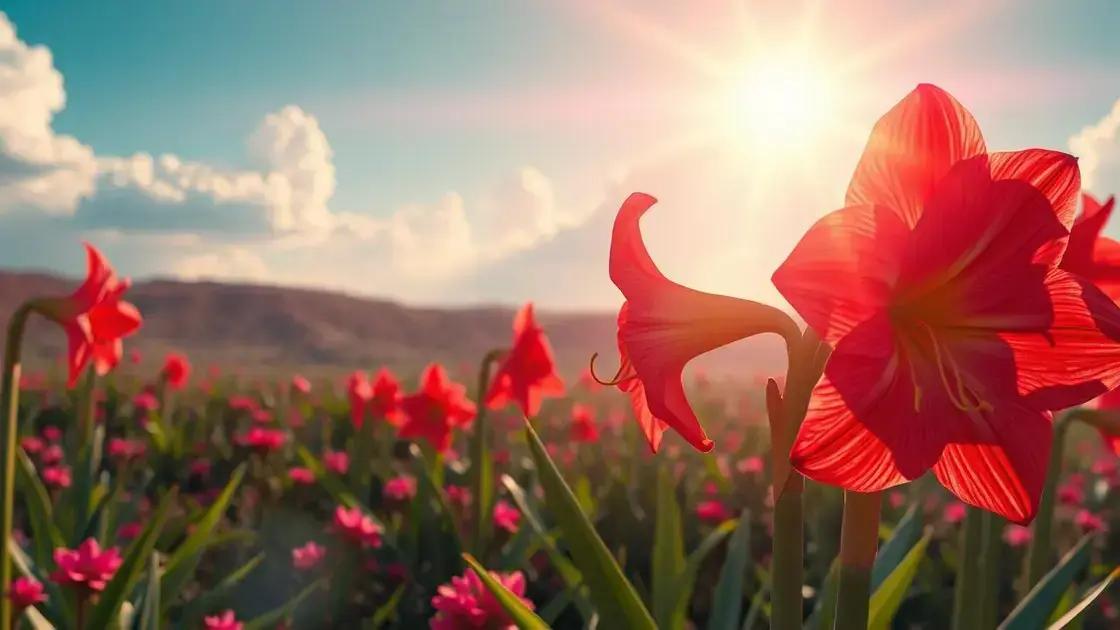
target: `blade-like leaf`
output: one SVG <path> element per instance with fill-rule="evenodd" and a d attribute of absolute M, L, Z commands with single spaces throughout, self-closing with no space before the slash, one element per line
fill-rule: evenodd
<path fill-rule="evenodd" d="M 616 561 L 579 507 L 577 499 L 563 479 L 534 430 L 526 423 L 526 436 L 537 468 L 550 511 L 559 524 L 565 541 L 569 547 L 576 565 L 589 589 L 590 597 L 596 605 L 600 617 L 607 628 L 619 628 L 656 630 L 654 621 L 642 603 L 633 585 L 626 579 Z"/>
<path fill-rule="evenodd" d="M 675 496 L 675 485 L 666 468 L 662 467 L 658 471 L 657 502 L 652 562 L 652 612 L 658 627 L 665 630 L 683 627 L 683 616 L 677 619 L 673 589 L 684 568 L 685 563 L 681 525 L 680 509 Z"/>
<path fill-rule="evenodd" d="M 133 627 L 137 630 L 159 630 L 160 626 L 160 572 L 158 552 L 153 552 L 150 557 L 148 568 L 148 575 L 143 597 L 143 602 L 135 623 Z"/>
<path fill-rule="evenodd" d="M 1065 591 L 1069 588 L 1077 574 L 1087 566 L 1090 559 L 1091 543 L 1094 538 L 1094 534 L 1088 534 L 1081 539 L 1074 548 L 1065 555 L 1056 567 L 1044 576 L 1001 624 L 999 630 L 1031 630 L 1044 627 Z"/>
<path fill-rule="evenodd" d="M 699 546 L 689 555 L 684 568 L 676 580 L 671 595 L 672 606 L 670 618 L 676 628 L 683 628 L 688 606 L 701 565 L 707 557 L 737 526 L 737 522 L 732 519 L 721 524 L 706 536 Z"/>
<path fill-rule="evenodd" d="M 385 603 L 378 607 L 371 620 L 371 626 L 375 629 L 382 627 L 396 616 L 397 612 L 397 608 L 405 592 L 406 588 L 406 584 L 401 584 L 395 590 Z"/>
<path fill-rule="evenodd" d="M 1105 577 L 1106 578 L 1089 590 L 1082 599 L 1061 617 L 1048 627 L 1048 630 L 1061 630 L 1079 618 L 1096 600 L 1100 595 L 1104 593 L 1114 580 L 1120 577 L 1120 567 L 1117 567 Z"/>
<path fill-rule="evenodd" d="M 891 536 L 883 546 L 878 550 L 872 569 L 870 588 L 872 593 L 876 592 L 885 579 L 894 571 L 918 541 L 922 534 L 922 525 L 917 503 L 913 503 L 896 525 Z"/>
<path fill-rule="evenodd" d="M 549 626 L 528 606 L 522 602 L 518 596 L 511 592 L 497 580 L 470 554 L 464 553 L 463 558 L 506 612 L 520 630 L 548 630 Z"/>
<path fill-rule="evenodd" d="M 215 527 L 220 520 L 242 480 L 247 466 L 243 464 L 235 470 L 226 486 L 195 525 L 194 530 L 174 551 L 169 557 L 164 569 L 164 574 L 161 579 L 162 603 L 165 612 L 169 608 L 182 588 L 193 575 Z"/>
<path fill-rule="evenodd" d="M 17 478 L 23 492 L 31 528 L 31 539 L 34 562 L 39 565 L 45 565 L 50 562 L 52 550 L 63 545 L 63 539 L 61 533 L 54 524 L 52 517 L 52 509 L 48 493 L 37 475 L 34 465 L 23 450 L 19 448 Z"/>
<path fill-rule="evenodd" d="M 729 542 L 727 555 L 725 559 L 713 594 L 712 611 L 707 624 L 707 630 L 739 630 L 742 612 L 745 573 L 750 557 L 750 524 L 749 511 L 744 509 L 740 516 L 737 526 Z"/>
<path fill-rule="evenodd" d="M 870 599 L 868 630 L 887 630 L 890 626 L 891 622 L 916 576 L 933 533 L 927 531 L 922 537 L 906 554 L 893 570 L 883 580 Z M 895 538 L 900 533 L 896 529 Z"/>
<path fill-rule="evenodd" d="M 292 616 L 299 605 L 313 593 L 325 585 L 325 579 L 320 579 L 307 586 L 298 594 L 283 605 L 244 623 L 243 630 L 263 630 L 267 628 L 272 628 L 285 619 Z"/>
<path fill-rule="evenodd" d="M 166 520 L 169 509 L 174 503 L 178 494 L 177 489 L 173 489 L 165 494 L 155 514 L 139 537 L 130 546 L 119 569 L 101 594 L 87 622 L 87 628 L 109 628 L 112 620 L 116 619 L 119 611 L 127 596 L 142 573 L 153 551 L 158 538 Z"/>
<path fill-rule="evenodd" d="M 298 446 L 297 453 L 304 465 L 312 471 L 317 481 L 332 497 L 336 502 L 349 508 L 358 507 L 362 505 L 361 503 L 339 478 L 333 475 L 327 474 L 324 467 L 318 458 L 303 446 Z"/>

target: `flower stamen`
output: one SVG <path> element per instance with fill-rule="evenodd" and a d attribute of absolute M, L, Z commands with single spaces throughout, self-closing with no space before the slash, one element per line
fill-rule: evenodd
<path fill-rule="evenodd" d="M 627 360 L 622 361 L 615 375 L 608 380 L 603 380 L 596 374 L 595 367 L 595 362 L 599 355 L 597 352 L 591 356 L 589 366 L 589 371 L 592 378 L 601 385 L 606 386 L 616 386 L 627 381 L 631 380 L 636 377 L 636 374 L 630 374 L 623 376 L 623 373 L 629 365 Z"/>
<path fill-rule="evenodd" d="M 942 345 L 931 327 L 923 322 L 922 326 L 928 334 L 934 353 L 935 362 L 940 379 L 950 402 L 959 410 L 967 413 L 992 411 L 992 405 L 984 399 L 965 383 L 962 371 L 950 351 L 942 349 Z M 917 410 L 921 392 L 915 384 L 915 409 Z"/>

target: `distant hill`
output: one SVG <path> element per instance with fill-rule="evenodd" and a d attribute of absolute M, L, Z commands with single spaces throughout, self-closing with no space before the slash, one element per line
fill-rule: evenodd
<path fill-rule="evenodd" d="M 146 363 L 156 363 L 170 348 L 184 351 L 198 366 L 212 364 L 253 373 L 267 373 L 279 370 L 333 371 L 375 367 L 384 364 L 400 370 L 414 370 L 431 360 L 440 360 L 455 368 L 475 364 L 487 350 L 509 344 L 514 307 L 498 306 L 432 308 L 407 306 L 390 300 L 367 298 L 332 292 L 275 286 L 157 280 L 135 283 L 126 297 L 141 310 L 145 321 L 141 331 L 126 340 L 126 351 L 139 350 Z M 537 316 L 549 335 L 562 369 L 569 375 L 577 375 L 594 351 L 602 353 L 605 372 L 616 365 L 614 313 L 559 313 L 540 311 Z M 742 343 L 706 358 L 704 367 L 716 373 L 732 370 L 745 374 L 764 367 L 768 373 L 776 373 L 784 367 L 784 350 L 777 339 L 767 338 Z M 5 325 L 16 306 L 32 296 L 68 294 L 79 281 L 47 274 L 0 271 L 0 317 Z M 38 320 L 27 333 L 24 355 L 28 364 L 44 366 L 64 353 L 65 338 L 53 324 Z"/>

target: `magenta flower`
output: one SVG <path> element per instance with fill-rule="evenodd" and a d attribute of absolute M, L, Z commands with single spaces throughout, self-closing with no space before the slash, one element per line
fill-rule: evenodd
<path fill-rule="evenodd" d="M 381 540 L 382 528 L 368 515 L 364 514 L 359 507 L 349 508 L 338 506 L 335 511 L 333 520 L 334 530 L 346 540 L 356 545 L 377 548 L 381 546 Z"/>
<path fill-rule="evenodd" d="M 1032 537 L 1032 533 L 1029 527 L 1013 524 L 1009 524 L 1004 531 L 1003 537 L 1005 542 L 1010 546 L 1014 548 L 1018 548 L 1024 546 L 1029 543 Z"/>
<path fill-rule="evenodd" d="M 512 535 L 518 531 L 521 517 L 520 511 L 504 500 L 500 500 L 495 503 L 493 511 L 493 521 L 495 527 Z"/>
<path fill-rule="evenodd" d="M 468 487 L 455 485 L 448 485 L 445 490 L 448 501 L 451 505 L 460 509 L 464 509 L 471 504 L 472 498 L 471 492 Z"/>
<path fill-rule="evenodd" d="M 35 455 L 41 452 L 45 446 L 43 440 L 35 436 L 24 436 L 20 442 L 21 448 L 29 455 Z"/>
<path fill-rule="evenodd" d="M 962 503 L 958 501 L 953 501 L 945 506 L 943 513 L 943 520 L 947 523 L 952 524 L 956 524 L 962 521 L 966 515 L 966 506 Z"/>
<path fill-rule="evenodd" d="M 323 462 L 325 467 L 330 471 L 338 475 L 345 475 L 348 471 L 350 462 L 348 454 L 344 451 L 340 451 L 326 450 L 323 455 Z"/>
<path fill-rule="evenodd" d="M 13 606 L 17 612 L 31 606 L 45 602 L 47 598 L 42 584 L 33 578 L 21 576 L 12 581 L 10 591 L 8 596 Z"/>
<path fill-rule="evenodd" d="M 51 575 L 51 580 L 63 586 L 68 586 L 89 593 L 102 591 L 121 565 L 122 559 L 117 548 L 113 547 L 102 550 L 96 539 L 88 538 L 75 550 L 60 548 L 54 550 L 54 561 L 57 568 Z"/>
<path fill-rule="evenodd" d="M 490 629 L 512 630 L 517 627 L 509 618 L 501 606 L 473 571 L 467 570 L 463 575 L 452 578 L 450 583 L 438 586 L 437 595 L 432 598 L 432 606 L 437 612 L 429 622 L 431 630 L 467 630 Z M 491 576 L 498 581 L 530 608 L 534 607 L 533 603 L 524 597 L 525 579 L 521 572 L 504 573 L 490 572 Z"/>
<path fill-rule="evenodd" d="M 236 620 L 235 613 L 231 610 L 227 610 L 217 615 L 204 617 L 203 623 L 205 630 L 242 630 L 243 624 Z"/>
<path fill-rule="evenodd" d="M 1084 533 L 1100 532 L 1106 529 L 1106 525 L 1103 519 L 1099 516 L 1092 513 L 1085 509 L 1080 509 L 1075 516 L 1075 523 L 1080 530 Z"/>
<path fill-rule="evenodd" d="M 709 524 L 717 525 L 729 519 L 730 515 L 723 503 L 718 500 L 712 499 L 700 502 L 696 508 L 696 516 L 702 521 Z"/>
<path fill-rule="evenodd" d="M 304 467 L 291 467 L 288 472 L 289 479 L 295 484 L 300 485 L 310 485 L 315 483 L 315 477 L 314 473 L 311 469 Z"/>
<path fill-rule="evenodd" d="M 48 488 L 55 489 L 64 489 L 70 487 L 72 481 L 70 467 L 63 465 L 59 465 L 44 468 L 41 473 L 43 482 Z"/>
<path fill-rule="evenodd" d="M 748 456 L 736 464 L 736 469 L 741 473 L 750 476 L 756 476 L 761 474 L 765 469 L 765 464 L 763 460 L 760 456 Z"/>
<path fill-rule="evenodd" d="M 326 554 L 326 548 L 312 541 L 310 541 L 301 547 L 294 548 L 291 552 L 293 567 L 298 570 L 303 571 L 307 571 L 312 569 L 318 565 L 324 558 Z"/>
<path fill-rule="evenodd" d="M 254 426 L 245 433 L 237 437 L 235 441 L 242 446 L 250 448 L 264 454 L 278 450 L 284 445 L 287 440 L 287 436 L 283 431 Z"/>
<path fill-rule="evenodd" d="M 386 498 L 392 501 L 402 502 L 410 500 L 415 496 L 417 488 L 416 478 L 406 475 L 402 475 L 387 481 L 384 487 L 384 494 Z"/>

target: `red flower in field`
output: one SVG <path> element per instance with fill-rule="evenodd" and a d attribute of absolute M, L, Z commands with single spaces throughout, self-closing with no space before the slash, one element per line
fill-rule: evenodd
<path fill-rule="evenodd" d="M 386 498 L 392 501 L 401 502 L 409 501 L 415 496 L 417 487 L 415 478 L 407 475 L 403 475 L 394 478 L 387 481 L 384 487 L 384 494 Z"/>
<path fill-rule="evenodd" d="M 462 575 L 452 578 L 450 583 L 439 586 L 431 603 L 436 612 L 429 623 L 431 630 L 471 630 L 480 629 L 511 630 L 516 627 L 503 608 L 473 571 L 469 569 Z M 490 575 L 532 610 L 534 603 L 524 597 L 525 587 L 525 578 L 521 572 L 499 573 L 490 571 Z"/>
<path fill-rule="evenodd" d="M 203 622 L 205 630 L 242 630 L 243 624 L 236 620 L 235 613 L 231 610 L 227 610 L 217 615 L 204 617 Z"/>
<path fill-rule="evenodd" d="M 26 436 L 21 439 L 20 444 L 22 449 L 29 455 L 34 455 L 40 453 L 44 448 L 44 443 L 42 439 L 34 436 Z"/>
<path fill-rule="evenodd" d="M 52 426 L 47 426 L 42 429 L 41 434 L 43 438 L 52 443 L 56 443 L 61 440 L 63 433 L 59 427 L 51 425 Z"/>
<path fill-rule="evenodd" d="M 585 443 L 594 443 L 598 441 L 600 436 L 599 431 L 594 419 L 592 409 L 586 405 L 576 403 L 572 406 L 572 413 L 571 438 L 574 442 Z"/>
<path fill-rule="evenodd" d="M 57 568 L 50 578 L 56 583 L 89 592 L 101 592 L 123 562 L 117 548 L 113 547 L 102 550 L 96 539 L 88 538 L 74 550 L 59 548 L 54 550 L 54 561 Z"/>
<path fill-rule="evenodd" d="M 426 367 L 420 378 L 421 390 L 402 399 L 401 406 L 405 419 L 399 430 L 399 437 L 403 439 L 424 438 L 438 451 L 443 452 L 450 448 L 452 428 L 467 426 L 475 418 L 476 406 L 467 398 L 465 386 L 450 381 L 443 367 L 436 362 Z"/>
<path fill-rule="evenodd" d="M 464 509 L 470 505 L 472 500 L 471 490 L 468 487 L 455 485 L 448 485 L 445 490 L 448 501 L 451 505 L 460 509 Z"/>
<path fill-rule="evenodd" d="M 1106 525 L 1103 519 L 1099 516 L 1092 513 L 1084 509 L 1080 509 L 1075 516 L 1075 523 L 1082 533 L 1089 533 L 1102 531 L 1106 529 Z"/>
<path fill-rule="evenodd" d="M 736 464 L 736 468 L 740 473 L 751 476 L 761 475 L 765 469 L 765 463 L 760 456 L 748 456 Z"/>
<path fill-rule="evenodd" d="M 946 505 L 943 512 L 943 519 L 946 523 L 953 524 L 961 522 L 966 515 L 967 509 L 963 503 L 954 500 Z"/>
<path fill-rule="evenodd" d="M 68 297 L 43 300 L 38 303 L 38 310 L 63 327 L 68 339 L 68 386 L 73 387 L 85 367 L 92 362 L 98 374 L 104 375 L 120 362 L 123 352 L 122 338 L 135 332 L 143 322 L 140 313 L 132 304 L 120 300 L 131 284 L 129 280 L 119 278 L 100 252 L 87 242 L 87 275 L 85 281 Z"/>
<path fill-rule="evenodd" d="M 374 380 L 370 405 L 372 415 L 376 418 L 384 418 L 390 425 L 399 426 L 405 421 L 401 409 L 402 394 L 399 383 L 391 371 L 383 366 L 378 372 Z"/>
<path fill-rule="evenodd" d="M 512 535 L 518 531 L 521 518 L 521 514 L 519 510 L 504 500 L 498 500 L 495 504 L 493 510 L 493 522 L 495 527 Z"/>
<path fill-rule="evenodd" d="M 118 538 L 122 540 L 132 540 L 139 536 L 143 529 L 143 523 L 136 521 L 122 524 L 118 531 Z"/>
<path fill-rule="evenodd" d="M 132 402 L 134 408 L 139 412 L 146 414 L 159 408 L 159 400 L 152 392 L 144 390 L 138 393 L 133 397 Z"/>
<path fill-rule="evenodd" d="M 1084 500 L 1084 493 L 1082 480 L 1079 478 L 1071 478 L 1058 488 L 1058 499 L 1061 504 L 1073 506 L 1078 506 L 1082 504 Z"/>
<path fill-rule="evenodd" d="M 14 579 L 11 583 L 10 591 L 8 596 L 13 606 L 17 612 L 31 606 L 45 602 L 47 598 L 42 584 L 33 578 L 21 576 Z"/>
<path fill-rule="evenodd" d="M 307 571 L 314 568 L 325 558 L 326 552 L 326 548 L 312 541 L 308 541 L 304 546 L 295 548 L 291 550 L 292 561 L 294 568 L 301 571 Z"/>
<path fill-rule="evenodd" d="M 295 485 L 310 485 L 315 483 L 315 477 L 314 473 L 311 469 L 304 467 L 291 467 L 288 471 L 289 478 Z"/>
<path fill-rule="evenodd" d="M 536 324 L 532 303 L 527 303 L 515 315 L 513 327 L 514 333 L 513 347 L 505 356 L 484 399 L 487 408 L 497 409 L 512 401 L 517 403 L 528 418 L 538 415 L 543 397 L 563 396 L 565 384 L 556 373 L 552 350 L 543 330 Z"/>
<path fill-rule="evenodd" d="M 231 410 L 236 411 L 240 411 L 251 412 L 258 409 L 259 405 L 256 399 L 252 397 L 244 395 L 235 395 L 228 398 L 228 405 Z"/>
<path fill-rule="evenodd" d="M 323 462 L 325 467 L 330 471 L 338 475 L 345 475 L 348 471 L 350 462 L 348 454 L 344 451 L 335 451 L 329 450 L 323 453 Z"/>
<path fill-rule="evenodd" d="M 173 352 L 167 354 L 163 368 L 161 372 L 161 376 L 172 390 L 179 390 L 186 386 L 188 381 L 191 369 L 190 363 L 184 355 Z"/>
<path fill-rule="evenodd" d="M 334 513 L 334 529 L 345 539 L 360 546 L 366 546 L 377 548 L 381 546 L 381 540 L 382 528 L 369 516 L 363 513 L 359 507 L 349 508 L 338 506 Z"/>
<path fill-rule="evenodd" d="M 72 481 L 70 467 L 63 465 L 59 465 L 44 468 L 41 474 L 43 482 L 48 488 L 57 489 L 62 489 L 70 487 Z"/>
<path fill-rule="evenodd" d="M 242 446 L 250 448 L 262 453 L 266 453 L 278 450 L 283 447 L 287 440 L 287 435 L 283 431 L 254 426 L 245 433 L 237 437 L 235 441 Z"/>
<path fill-rule="evenodd" d="M 273 415 L 271 411 L 267 409 L 262 409 L 258 408 L 250 412 L 251 420 L 255 423 L 263 425 L 270 424 L 273 420 Z"/>
<path fill-rule="evenodd" d="M 1115 199 L 1111 196 L 1103 204 L 1087 193 L 1082 193 L 1082 211 L 1071 228 L 1067 247 L 1061 261 L 1060 267 L 1087 279 L 1095 284 L 1114 301 L 1120 301 L 1120 242 L 1100 235 L 1114 208 Z"/>
<path fill-rule="evenodd" d="M 619 312 L 617 339 L 621 365 L 611 383 L 628 394 L 638 423 L 652 450 L 657 450 L 666 427 L 671 427 L 696 449 L 707 452 L 714 446 L 701 426 L 685 395 L 682 377 L 682 369 L 694 357 L 737 340 L 763 332 L 795 333 L 795 325 L 784 313 L 763 304 L 697 291 L 671 281 L 660 272 L 645 247 L 639 227 L 639 219 L 656 202 L 652 196 L 635 192 L 622 204 L 614 224 L 610 254 L 610 277 L 626 298 Z"/>
<path fill-rule="evenodd" d="M 697 518 L 706 523 L 717 525 L 731 518 L 730 514 L 724 504 L 720 500 L 711 499 L 699 503 L 696 508 L 696 514 Z"/>
<path fill-rule="evenodd" d="M 109 440 L 107 451 L 110 458 L 123 462 L 133 461 L 144 457 L 146 453 L 146 443 L 140 440 L 135 440 L 119 438 L 113 438 Z"/>
<path fill-rule="evenodd" d="M 59 463 L 63 460 L 64 456 L 63 450 L 59 444 L 51 444 L 43 449 L 40 455 L 40 462 L 46 465 L 54 465 Z"/>
<path fill-rule="evenodd" d="M 1011 547 L 1016 548 L 1024 546 L 1030 542 L 1032 538 L 1032 532 L 1030 528 L 1021 525 L 1013 524 L 1008 524 L 1004 530 L 1003 537 L 1005 542 Z"/>
<path fill-rule="evenodd" d="M 205 477 L 209 475 L 211 468 L 211 462 L 206 459 L 196 459 L 191 462 L 188 469 L 191 476 L 198 477 Z"/>
<path fill-rule="evenodd" d="M 310 381 L 301 375 L 293 375 L 290 385 L 290 388 L 293 393 L 303 396 L 310 395 L 312 388 Z"/>
<path fill-rule="evenodd" d="M 352 424 L 357 428 L 361 428 L 364 423 L 366 410 L 372 397 L 372 389 L 365 373 L 360 371 L 355 371 L 347 378 L 347 392 L 350 408 L 350 416 Z"/>
<path fill-rule="evenodd" d="M 1080 183 L 1076 160 L 1065 154 L 1040 149 L 989 154 L 973 117 L 947 93 L 931 85 L 920 85 L 877 123 L 851 182 L 844 207 L 815 223 L 772 277 L 776 287 L 833 350 L 822 380 L 817 385 L 791 454 L 792 463 L 807 477 L 862 492 L 879 491 L 916 478 L 931 468 L 944 486 L 965 501 L 1024 524 L 1033 518 L 1044 479 L 1051 440 L 1051 410 L 1079 404 L 1115 386 L 1120 374 L 1120 309 L 1093 284 L 1059 267 L 1072 223 Z"/>

